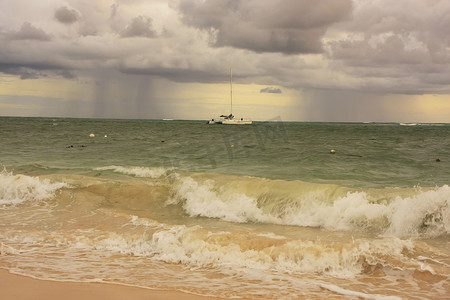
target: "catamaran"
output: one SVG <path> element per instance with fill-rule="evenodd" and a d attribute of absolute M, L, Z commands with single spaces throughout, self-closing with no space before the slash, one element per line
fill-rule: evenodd
<path fill-rule="evenodd" d="M 214 118 L 208 121 L 207 124 L 228 124 L 241 125 L 245 125 L 252 124 L 252 120 L 243 118 L 235 118 L 235 117 L 232 112 L 233 99 L 232 82 L 232 71 L 230 68 L 230 114 L 226 115 L 222 115 L 218 118 Z"/>

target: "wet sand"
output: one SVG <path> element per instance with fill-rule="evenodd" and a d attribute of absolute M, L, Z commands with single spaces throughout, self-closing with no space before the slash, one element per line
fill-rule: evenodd
<path fill-rule="evenodd" d="M 151 300 L 156 299 L 179 300 L 220 300 L 218 298 L 198 296 L 175 291 L 165 291 L 151 290 L 142 288 L 117 285 L 112 284 L 92 283 L 60 282 L 34 279 L 9 273 L 8 271 L 0 269 L 0 299 L 5 300 L 33 300 L 47 299 L 84 300 L 120 300 L 124 299 L 131 300 Z"/>

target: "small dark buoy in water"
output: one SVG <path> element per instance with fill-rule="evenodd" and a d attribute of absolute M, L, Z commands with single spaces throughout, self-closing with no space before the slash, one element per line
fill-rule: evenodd
<path fill-rule="evenodd" d="M 335 154 L 336 151 L 333 149 L 331 149 L 330 154 Z"/>
<path fill-rule="evenodd" d="M 436 158 L 436 162 L 440 162 L 440 159 L 438 158 Z"/>
<path fill-rule="evenodd" d="M 162 138 L 161 143 L 164 143 L 166 141 L 163 139 Z"/>

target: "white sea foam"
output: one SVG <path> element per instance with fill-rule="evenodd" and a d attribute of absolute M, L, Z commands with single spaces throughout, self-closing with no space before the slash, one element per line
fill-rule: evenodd
<path fill-rule="evenodd" d="M 147 218 L 132 216 L 118 220 L 115 214 L 115 229 L 106 226 L 84 229 L 58 231 L 50 234 L 46 231 L 37 231 L 33 233 L 18 232 L 6 239 L 8 244 L 15 245 L 27 255 L 43 254 L 44 260 L 29 260 L 32 264 L 30 269 L 37 270 L 41 268 L 46 272 L 50 269 L 65 274 L 63 266 L 73 263 L 71 276 L 102 278 L 106 272 L 110 275 L 130 268 L 130 264 L 134 263 L 143 267 L 160 263 L 181 264 L 184 270 L 200 270 L 200 273 L 212 271 L 220 273 L 227 281 L 231 278 L 245 285 L 252 281 L 277 285 L 274 290 L 290 285 L 291 280 L 300 278 L 318 275 L 321 278 L 353 278 L 364 273 L 367 268 L 382 266 L 383 269 L 428 270 L 421 260 L 417 262 L 410 258 L 417 245 L 414 241 L 395 238 L 365 239 L 356 239 L 352 241 L 327 241 L 285 237 L 275 234 L 218 228 L 214 230 L 196 226 L 162 224 Z M 359 290 L 365 298 L 383 298 L 379 295 L 375 295 Z M 10 248 L 0 246 L 0 253 L 13 253 Z M 345 296 L 352 291 L 341 290 Z M 101 269 L 105 266 L 113 269 Z M 155 274 L 161 274 L 155 269 Z M 348 289 L 348 284 L 342 287 Z"/>
<path fill-rule="evenodd" d="M 257 234 L 257 236 L 270 238 L 275 239 L 279 239 L 283 240 L 287 238 L 284 236 L 277 235 L 273 233 L 269 232 L 265 232 L 267 233 L 263 233 Z"/>
<path fill-rule="evenodd" d="M 215 218 L 219 218 L 228 221 L 242 223 L 250 221 L 261 222 L 277 222 L 276 218 L 263 213 L 263 211 L 257 207 L 257 202 L 255 198 L 249 197 L 242 193 L 229 193 L 215 189 L 213 180 L 208 180 L 202 183 L 199 183 L 190 177 L 185 177 L 180 179 L 176 187 L 176 194 L 166 203 L 175 204 L 184 201 L 183 206 L 184 210 L 191 216 L 199 216 Z"/>
<path fill-rule="evenodd" d="M 9 255 L 13 254 L 14 255 L 19 253 L 19 251 L 10 246 L 3 244 L 5 243 L 0 243 L 0 256 Z"/>
<path fill-rule="evenodd" d="M 334 200 L 331 204 L 320 202 L 314 202 L 300 203 L 298 208 L 285 216 L 283 222 L 290 225 L 318 227 L 323 227 L 330 230 L 350 230 L 356 228 L 366 227 L 372 221 L 383 218 L 389 209 L 382 204 L 370 203 L 366 193 L 362 192 L 350 192 L 344 197 L 340 197 Z"/>
<path fill-rule="evenodd" d="M 403 299 L 400 297 L 392 296 L 388 296 L 376 294 L 368 294 L 351 290 L 345 289 L 335 285 L 323 283 L 319 285 L 323 288 L 342 295 L 347 296 L 352 296 L 364 299 L 386 300 L 398 300 Z"/>
<path fill-rule="evenodd" d="M 143 219 L 133 217 L 131 221 L 134 225 L 128 223 L 124 225 L 129 227 L 121 232 L 94 230 L 79 230 L 70 232 L 57 232 L 50 234 L 46 232 L 38 232 L 32 235 L 19 233 L 8 238 L 9 242 L 33 248 L 37 245 L 43 245 L 50 251 L 56 247 L 61 251 L 66 247 L 70 251 L 90 253 L 94 250 L 101 252 L 105 255 L 119 253 L 128 256 L 144 257 L 161 262 L 181 264 L 194 268 L 212 268 L 229 275 L 244 276 L 250 273 L 266 276 L 274 272 L 278 274 L 324 274 L 340 278 L 350 278 L 361 273 L 367 264 L 374 266 L 378 264 L 395 268 L 412 267 L 420 270 L 426 269 L 421 261 L 415 262 L 404 254 L 413 252 L 414 246 L 413 241 L 394 238 L 376 239 L 358 239 L 350 243 L 342 243 L 285 238 L 272 234 L 262 234 L 247 232 L 211 231 L 199 226 L 149 224 Z M 14 253 L 11 247 L 0 245 L 0 255 Z"/>
<path fill-rule="evenodd" d="M 351 244 L 340 244 L 316 241 L 289 240 L 249 234 L 226 232 L 210 232 L 199 226 L 191 226 L 180 225 L 165 228 L 148 235 L 136 234 L 130 234 L 124 235 L 112 233 L 102 239 L 95 241 L 91 246 L 98 250 L 107 250 L 129 255 L 150 257 L 157 260 L 169 263 L 183 264 L 195 268 L 204 267 L 220 269 L 224 273 L 244 275 L 252 270 L 258 270 L 266 272 L 279 272 L 289 274 L 299 274 L 303 273 L 316 274 L 325 274 L 340 278 L 349 278 L 361 273 L 365 264 L 375 265 L 380 264 L 384 265 L 395 264 L 391 267 L 402 267 L 406 265 L 421 269 L 420 263 L 414 265 L 404 253 L 413 250 L 412 242 L 398 239 L 358 240 Z"/>
<path fill-rule="evenodd" d="M 439 265 L 442 265 L 446 267 L 450 268 L 450 265 L 447 264 L 438 260 L 427 257 L 422 256 L 418 256 L 417 259 L 417 260 L 422 261 L 429 261 Z"/>
<path fill-rule="evenodd" d="M 446 185 L 441 187 L 424 191 L 420 190 L 411 190 L 408 196 L 400 196 L 394 188 L 386 198 L 386 191 L 379 197 L 374 191 L 348 191 L 346 195 L 340 196 L 320 190 L 321 185 L 315 185 L 315 191 L 303 191 L 302 187 L 281 199 L 275 194 L 271 195 L 273 199 L 258 201 L 260 197 L 253 187 L 249 190 L 244 184 L 230 187 L 223 183 L 218 183 L 211 179 L 205 180 L 195 180 L 190 177 L 180 177 L 174 185 L 173 194 L 167 204 L 181 204 L 186 213 L 192 216 L 198 216 L 221 219 L 232 222 L 257 222 L 312 227 L 321 227 L 330 230 L 355 230 L 364 231 L 369 230 L 386 236 L 401 237 L 434 237 L 450 233 L 450 187 Z"/>
<path fill-rule="evenodd" d="M 385 234 L 401 237 L 418 236 L 423 235 L 429 237 L 438 236 L 444 234 L 450 234 L 450 187 L 447 185 L 432 190 L 421 192 L 413 196 L 404 198 L 398 197 L 388 206 L 390 211 L 389 219 L 391 224 Z"/>
<path fill-rule="evenodd" d="M 135 226 L 143 226 L 151 228 L 158 228 L 162 226 L 162 224 L 154 220 L 149 219 L 145 218 L 139 218 L 138 216 L 132 215 L 134 216 L 131 216 L 130 224 L 134 225 Z"/>
<path fill-rule="evenodd" d="M 52 182 L 48 179 L 41 179 L 37 177 L 22 175 L 15 175 L 5 170 L 0 173 L 0 205 L 6 206 L 19 204 L 26 201 L 40 201 L 52 198 L 57 190 L 68 186 L 65 182 Z"/>
<path fill-rule="evenodd" d="M 330 204 L 317 202 L 310 202 L 305 205 L 300 205 L 297 210 L 284 217 L 283 223 L 292 225 L 322 227 L 331 230 L 374 230 L 382 233 L 386 236 L 403 237 L 433 237 L 450 233 L 450 187 L 446 185 L 442 187 L 426 191 L 417 191 L 414 195 L 407 197 L 396 196 L 392 202 L 374 202 L 371 195 L 366 192 L 350 192 L 344 197 L 339 197 Z"/>
<path fill-rule="evenodd" d="M 166 174 L 168 170 L 162 167 L 153 167 L 155 168 L 147 167 L 127 167 L 111 165 L 111 166 L 100 167 L 93 169 L 100 171 L 111 170 L 114 172 L 128 175 L 132 175 L 138 177 L 158 178 Z"/>

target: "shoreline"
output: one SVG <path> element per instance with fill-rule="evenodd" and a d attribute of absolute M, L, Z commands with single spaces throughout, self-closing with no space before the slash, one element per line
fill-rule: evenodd
<path fill-rule="evenodd" d="M 175 300 L 223 300 L 226 298 L 219 298 L 189 294 L 178 291 L 171 291 L 157 290 L 114 284 L 103 283 L 65 282 L 35 279 L 27 276 L 13 274 L 5 269 L 0 269 L 0 299 L 5 300 L 55 299 L 76 300 L 120 300 L 124 299 L 131 300 L 154 300 L 158 299 Z"/>

